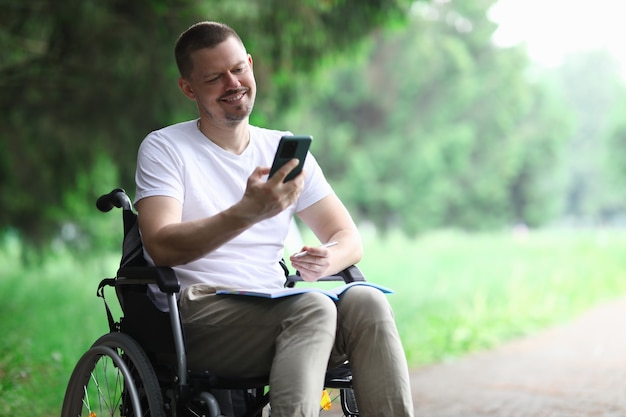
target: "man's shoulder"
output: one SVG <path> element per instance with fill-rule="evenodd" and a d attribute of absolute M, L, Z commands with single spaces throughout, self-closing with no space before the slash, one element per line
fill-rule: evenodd
<path fill-rule="evenodd" d="M 166 126 L 159 129 L 153 131 L 151 134 L 159 134 L 165 136 L 177 135 L 183 133 L 189 133 L 194 131 L 194 129 L 197 129 L 197 119 L 181 122 Z"/>
<path fill-rule="evenodd" d="M 178 147 L 184 143 L 189 142 L 188 138 L 192 138 L 197 121 L 195 120 L 178 123 L 167 126 L 154 130 L 147 135 L 142 142 L 142 147 L 151 146 L 166 147 L 168 148 L 173 146 Z"/>

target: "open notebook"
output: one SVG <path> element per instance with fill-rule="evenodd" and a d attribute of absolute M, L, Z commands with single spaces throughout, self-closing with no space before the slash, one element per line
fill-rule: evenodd
<path fill-rule="evenodd" d="M 356 285 L 369 286 L 377 289 L 386 294 L 391 294 L 393 291 L 380 285 L 364 281 L 358 281 L 356 282 L 352 282 L 333 289 L 326 289 L 311 287 L 298 287 L 288 288 L 266 289 L 241 289 L 219 290 L 215 294 L 224 295 L 249 296 L 268 298 L 277 298 L 295 295 L 310 292 L 317 292 L 325 294 L 334 300 L 338 300 L 340 295 L 349 288 Z"/>

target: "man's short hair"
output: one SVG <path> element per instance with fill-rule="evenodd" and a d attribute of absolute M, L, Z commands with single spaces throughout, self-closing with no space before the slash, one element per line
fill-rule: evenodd
<path fill-rule="evenodd" d="M 176 62 L 181 76 L 184 78 L 188 78 L 193 70 L 193 63 L 191 59 L 191 54 L 196 51 L 205 48 L 212 48 L 225 41 L 230 37 L 233 37 L 243 44 L 239 36 L 232 28 L 225 24 L 217 22 L 204 21 L 195 24 L 190 27 L 179 36 L 174 49 Z"/>

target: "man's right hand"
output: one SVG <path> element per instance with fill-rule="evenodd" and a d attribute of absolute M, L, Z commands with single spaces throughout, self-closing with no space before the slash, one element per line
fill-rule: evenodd
<path fill-rule="evenodd" d="M 232 208 L 235 214 L 242 216 L 242 218 L 249 220 L 252 224 L 272 217 L 278 214 L 296 202 L 302 191 L 304 185 L 305 173 L 303 172 L 292 180 L 287 182 L 283 182 L 285 178 L 298 164 L 298 159 L 292 159 L 284 165 L 270 178 L 265 180 L 270 171 L 270 167 L 257 167 L 248 179 L 246 189 L 242 200 Z"/>

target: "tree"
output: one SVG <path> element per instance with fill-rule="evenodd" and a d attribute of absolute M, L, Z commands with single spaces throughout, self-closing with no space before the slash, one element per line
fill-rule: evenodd
<path fill-rule="evenodd" d="M 311 70 L 322 57 L 348 48 L 373 27 L 401 17 L 408 0 L 312 0 L 236 1 L 82 0 L 24 2 L 20 0 L 5 0 L 0 7 L 0 45 L 4 53 L 0 66 L 0 109 L 3 127 L 0 139 L 0 228 L 15 227 L 32 240 L 44 241 L 57 232 L 60 223 L 71 220 L 71 212 L 66 218 L 58 208 L 64 207 L 64 194 L 76 188 L 80 176 L 89 175 L 93 163 L 104 154 L 113 162 L 102 169 L 119 169 L 121 182 L 131 187 L 137 146 L 149 131 L 195 115 L 192 105 L 178 92 L 176 84 L 177 72 L 171 56 L 175 37 L 192 23 L 204 19 L 223 20 L 238 29 L 254 54 L 261 98 L 254 115 L 256 123 L 270 120 L 293 96 L 291 81 L 298 73 Z M 92 206 L 95 197 L 111 185 L 94 183 L 81 203 Z"/>
<path fill-rule="evenodd" d="M 167 80 L 160 72 L 169 67 L 170 57 L 166 48 L 145 48 L 149 44 L 171 44 L 171 33 L 177 25 L 154 1 L 119 2 L 75 1 L 62 3 L 52 1 L 30 2 L 13 2 L 3 7 L 3 49 L 8 51 L 8 60 L 2 63 L 0 110 L 3 116 L 2 146 L 0 198 L 4 209 L 0 215 L 0 226 L 12 225 L 34 239 L 49 237 L 62 219 L 54 217 L 66 191 L 75 186 L 76 177 L 88 170 L 100 153 L 108 154 L 122 169 L 122 173 L 128 176 L 128 167 L 141 132 L 146 132 L 155 127 L 171 112 L 173 87 L 168 86 Z M 92 192 L 84 198 L 91 203 L 100 190 L 95 183 Z"/>
<path fill-rule="evenodd" d="M 602 209 L 598 216 L 602 222 L 623 225 L 626 218 L 626 190 L 623 185 L 626 181 L 626 89 L 621 78 L 616 86 L 615 95 L 611 108 L 607 109 L 608 117 L 604 133 L 602 166 L 604 195 L 605 197 Z"/>
<path fill-rule="evenodd" d="M 558 180 L 550 180 L 558 170 L 561 141 L 568 122 L 551 92 L 533 78 L 525 52 L 520 48 L 500 49 L 491 44 L 490 37 L 496 26 L 485 17 L 491 1 L 460 3 L 443 2 L 415 4 L 409 26 L 401 30 L 379 31 L 357 60 L 349 58 L 319 75 L 315 90 L 308 94 L 303 105 L 287 116 L 291 121 L 296 120 L 302 131 L 314 132 L 317 138 L 314 149 L 338 191 L 361 218 L 373 221 L 382 228 L 398 225 L 411 234 L 436 227 L 493 228 L 521 221 L 535 226 L 552 218 L 556 211 L 554 203 L 559 185 Z"/>
<path fill-rule="evenodd" d="M 621 184 L 615 182 L 615 175 L 620 169 L 619 155 L 622 148 L 619 144 L 620 131 L 625 110 L 618 104 L 624 99 L 625 92 L 623 76 L 617 62 L 607 51 L 595 50 L 568 56 L 563 65 L 555 70 L 552 75 L 560 87 L 565 101 L 574 112 L 576 123 L 575 129 L 567 139 L 564 159 L 567 165 L 567 191 L 564 201 L 564 216 L 577 222 L 587 224 L 611 222 L 613 217 L 623 212 L 623 195 Z"/>

